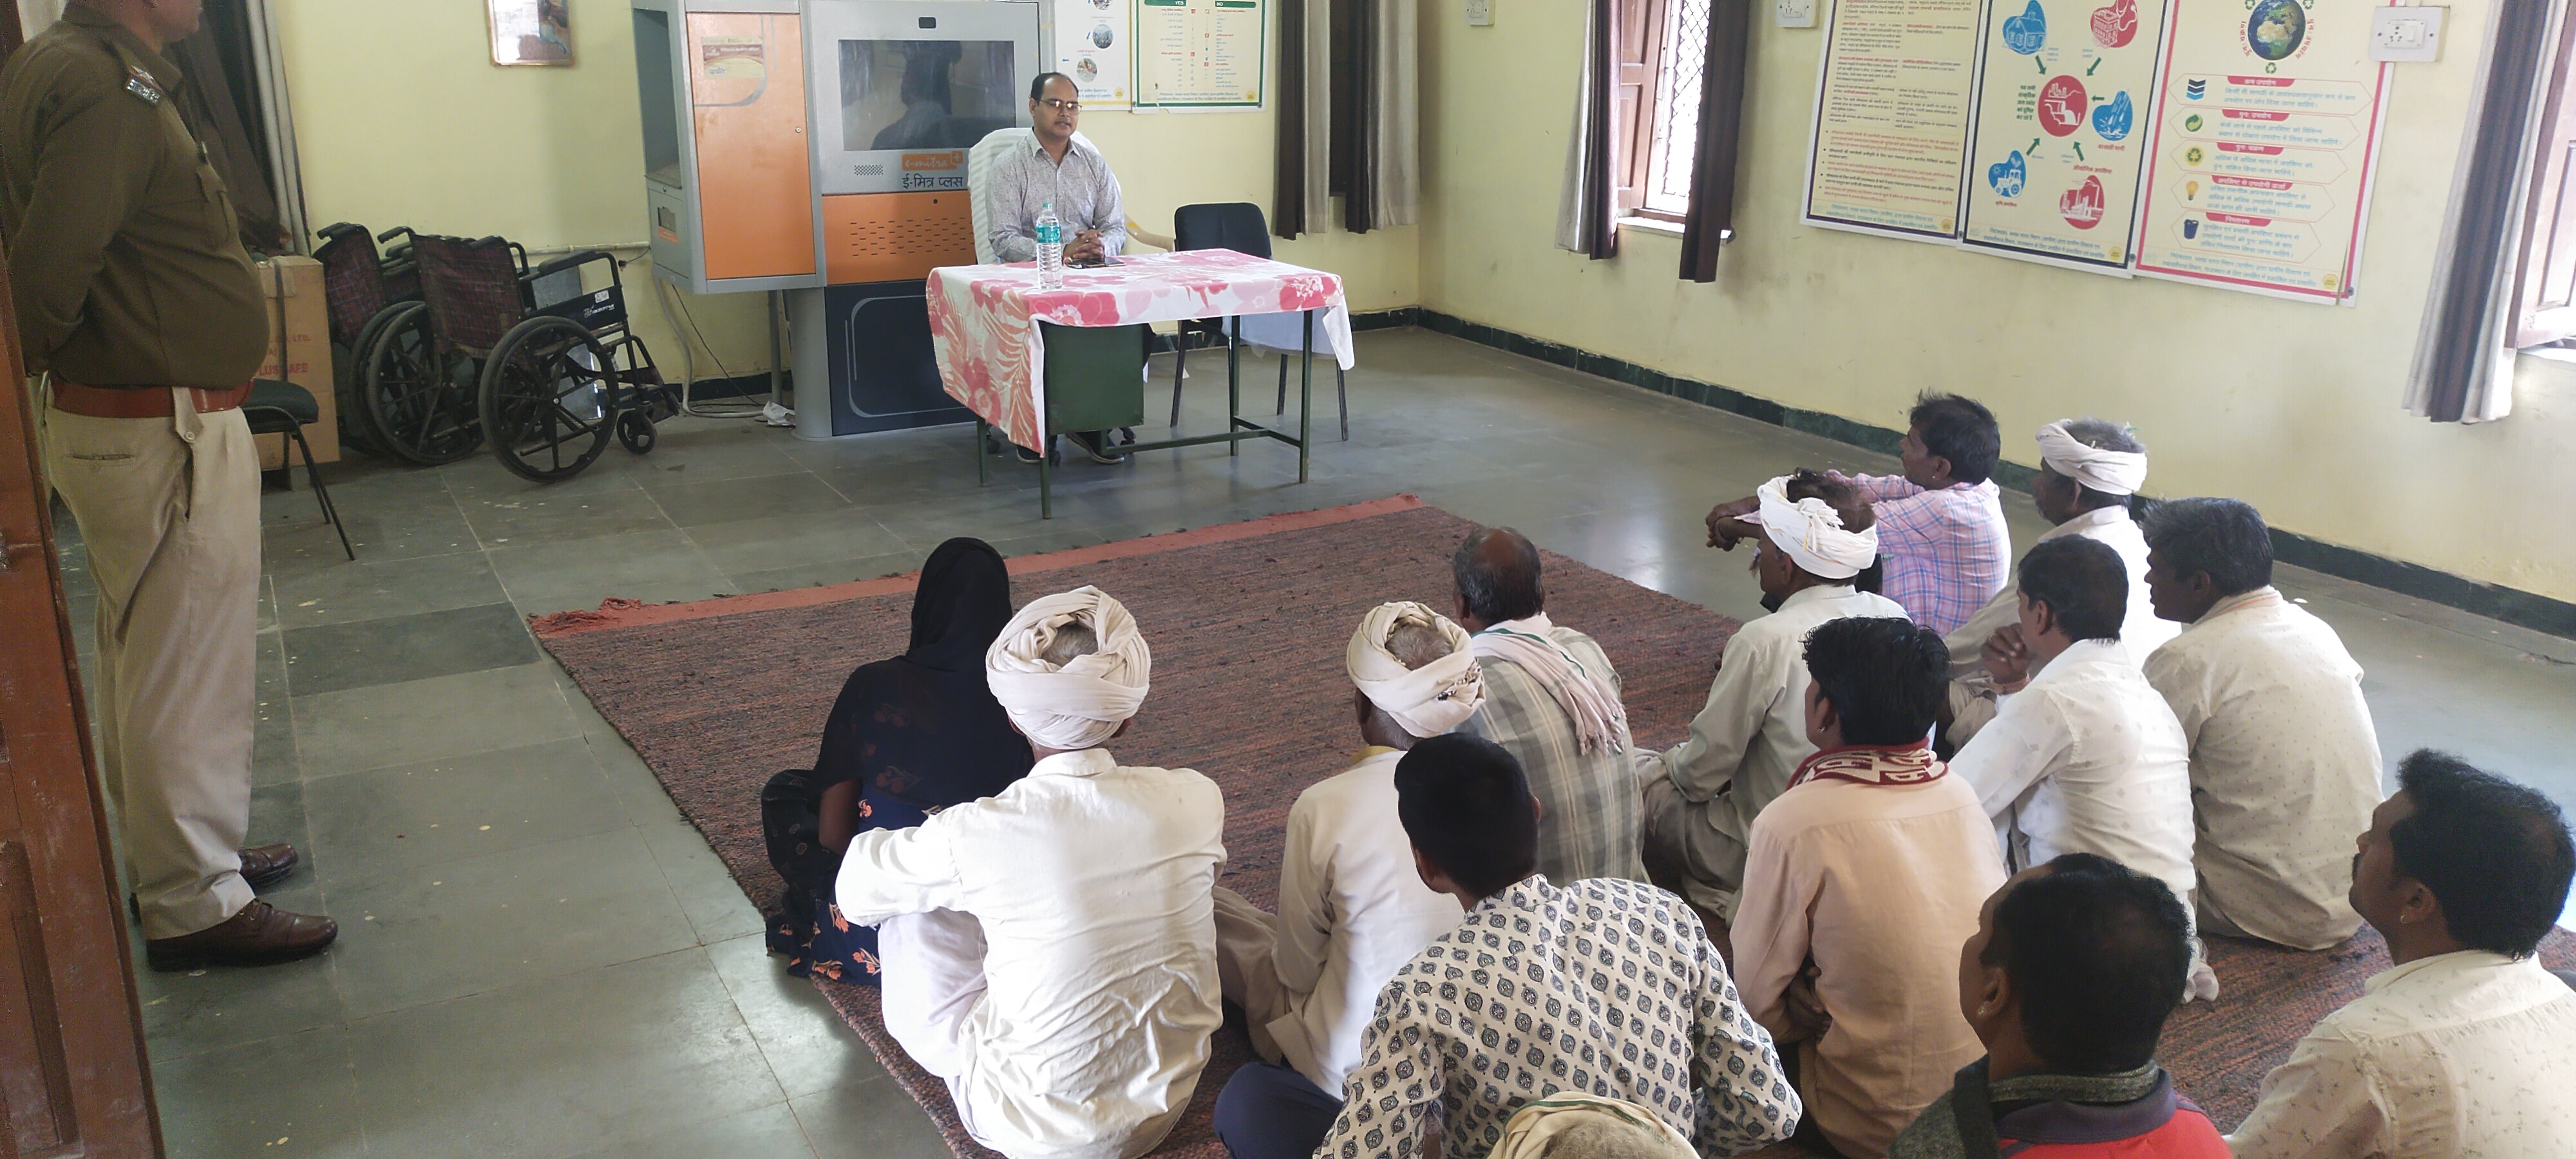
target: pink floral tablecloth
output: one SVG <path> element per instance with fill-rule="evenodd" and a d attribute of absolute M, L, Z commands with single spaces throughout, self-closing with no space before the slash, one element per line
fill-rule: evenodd
<path fill-rule="evenodd" d="M 1122 255 L 1118 267 L 1066 271 L 1064 289 L 1040 291 L 1033 263 L 937 268 L 930 273 L 927 296 L 936 360 L 945 390 L 1023 447 L 1038 447 L 1044 406 L 1044 353 L 1042 333 L 1032 320 L 1091 327 L 1316 310 L 1315 349 L 1335 356 L 1345 370 L 1353 365 L 1348 312 L 1338 276 L 1227 250 Z"/>

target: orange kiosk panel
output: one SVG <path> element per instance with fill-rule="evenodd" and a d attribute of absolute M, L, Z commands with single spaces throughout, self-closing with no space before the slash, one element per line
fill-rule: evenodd
<path fill-rule="evenodd" d="M 833 286 L 924 279 L 934 267 L 976 264 L 970 197 L 966 190 L 927 192 L 829 195 L 822 197 L 827 279 Z"/>
<path fill-rule="evenodd" d="M 757 278 L 813 274 L 815 245 L 801 26 L 794 15 L 754 13 L 690 13 L 686 16 L 690 103 L 695 132 L 701 251 L 707 279 Z"/>

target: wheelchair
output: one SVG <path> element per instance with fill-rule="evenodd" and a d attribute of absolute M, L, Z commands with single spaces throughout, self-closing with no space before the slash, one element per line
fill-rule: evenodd
<path fill-rule="evenodd" d="M 524 249 L 497 236 L 473 240 L 417 234 L 412 247 L 419 264 L 423 299 L 389 320 L 371 352 L 364 398 L 394 452 L 420 463 L 454 463 L 488 442 L 505 468 L 532 481 L 555 481 L 575 476 L 598 458 L 612 434 L 633 454 L 648 453 L 656 442 L 656 423 L 678 413 L 677 389 L 665 383 L 645 343 L 629 329 L 620 265 L 610 253 L 579 251 L 529 268 Z M 596 262 L 608 263 L 609 285 L 541 303 L 536 297 L 540 281 Z"/>
<path fill-rule="evenodd" d="M 315 231 L 322 240 L 313 255 L 322 264 L 330 341 L 333 349 L 341 441 L 378 455 L 391 453 L 360 396 L 373 343 L 401 304 L 420 300 L 417 266 L 411 255 L 412 229 L 400 226 L 377 236 L 361 225 L 342 222 Z M 376 243 L 403 239 L 380 254 Z"/>

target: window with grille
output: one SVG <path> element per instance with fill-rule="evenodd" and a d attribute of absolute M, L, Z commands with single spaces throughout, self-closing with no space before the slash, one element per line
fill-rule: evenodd
<path fill-rule="evenodd" d="M 1686 213 L 1698 138 L 1698 124 L 1710 18 L 1710 0 L 1617 0 L 1615 31 L 1614 139 L 1620 150 L 1614 161 L 1617 206 L 1621 213 L 1677 221 Z"/>

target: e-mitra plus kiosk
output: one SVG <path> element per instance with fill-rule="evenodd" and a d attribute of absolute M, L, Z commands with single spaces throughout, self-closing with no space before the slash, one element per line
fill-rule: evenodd
<path fill-rule="evenodd" d="M 1024 0 L 632 0 L 653 257 L 658 275 L 696 292 L 785 291 L 800 437 L 813 438 L 963 421 L 970 413 L 942 390 L 933 357 L 924 293 L 929 269 L 975 262 L 966 151 L 994 129 L 1028 125 L 1024 93 L 1041 66 L 1042 5 Z"/>

